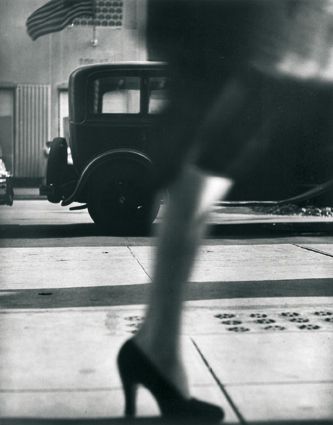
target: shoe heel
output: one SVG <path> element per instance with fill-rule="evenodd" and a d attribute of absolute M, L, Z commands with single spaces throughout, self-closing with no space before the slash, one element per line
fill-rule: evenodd
<path fill-rule="evenodd" d="M 216 423 L 221 421 L 224 415 L 223 410 L 219 407 L 213 404 L 191 398 L 186 398 L 163 376 L 160 373 L 150 361 L 140 350 L 132 340 L 128 340 L 121 348 L 118 355 L 118 367 L 123 387 L 125 398 L 125 416 L 131 417 L 135 416 L 136 410 L 136 395 L 138 385 L 142 385 L 151 392 L 157 403 L 163 416 L 166 418 L 174 420 L 178 423 L 182 423 L 189 420 L 198 423 Z"/>
<path fill-rule="evenodd" d="M 122 383 L 124 392 L 125 400 L 125 410 L 124 412 L 125 416 L 130 417 L 134 417 L 136 413 L 136 402 L 137 386 L 138 385 L 123 377 L 122 378 Z"/>
<path fill-rule="evenodd" d="M 130 417 L 135 416 L 136 410 L 136 402 L 137 384 L 133 378 L 132 372 L 131 374 L 130 369 L 126 363 L 128 363 L 123 348 L 120 352 L 118 358 L 118 367 L 119 373 L 121 380 L 124 393 L 125 401 L 125 413 L 124 411 L 125 416 Z"/>

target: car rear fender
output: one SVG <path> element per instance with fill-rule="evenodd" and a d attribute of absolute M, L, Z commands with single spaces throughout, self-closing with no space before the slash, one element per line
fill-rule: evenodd
<path fill-rule="evenodd" d="M 62 201 L 62 206 L 66 206 L 75 201 L 78 200 L 80 195 L 85 188 L 87 184 L 95 173 L 103 166 L 110 162 L 117 160 L 117 158 L 122 159 L 126 158 L 139 160 L 151 167 L 152 163 L 151 159 L 145 154 L 139 151 L 131 149 L 114 149 L 103 153 L 96 157 L 86 166 L 81 175 L 74 190 L 71 195 Z"/>

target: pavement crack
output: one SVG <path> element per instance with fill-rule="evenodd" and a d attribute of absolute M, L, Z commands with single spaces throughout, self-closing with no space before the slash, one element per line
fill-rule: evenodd
<path fill-rule="evenodd" d="M 151 281 L 152 279 L 152 278 L 143 265 L 137 257 L 133 251 L 130 246 L 127 246 L 128 249 L 132 256 L 144 272 Z"/>
<path fill-rule="evenodd" d="M 213 369 L 193 338 L 190 338 L 194 346 L 202 360 L 218 386 L 226 398 L 238 419 L 241 424 L 246 424 L 246 421 L 233 401 L 231 397 L 224 386 L 221 382 L 216 374 Z"/>
<path fill-rule="evenodd" d="M 292 244 L 292 245 L 301 249 L 305 250 L 322 255 L 327 256 L 331 258 L 333 258 L 333 255 L 324 251 L 323 251 L 319 249 L 309 247 L 296 244 Z"/>

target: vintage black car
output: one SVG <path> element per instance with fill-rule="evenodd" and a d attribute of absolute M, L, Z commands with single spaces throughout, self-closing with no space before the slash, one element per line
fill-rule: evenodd
<path fill-rule="evenodd" d="M 116 233 L 127 233 L 148 228 L 157 216 L 160 204 L 154 201 L 156 193 L 154 188 L 152 151 L 158 149 L 160 138 L 154 124 L 161 114 L 167 102 L 167 92 L 169 79 L 166 64 L 156 62 L 126 63 L 94 65 L 77 69 L 71 75 L 69 81 L 69 141 L 58 137 L 52 141 L 47 164 L 47 196 L 49 201 L 67 206 L 74 202 L 83 204 L 72 208 L 87 208 L 94 222 L 102 229 Z M 274 132 L 274 137 L 262 140 L 264 155 L 259 155 L 258 162 L 250 175 L 246 174 L 246 181 L 240 181 L 229 198 L 239 205 L 251 203 L 251 199 L 273 203 L 305 202 L 323 192 L 327 194 L 317 200 L 322 204 L 331 205 L 333 181 L 331 175 L 332 150 L 330 139 L 323 130 L 321 135 L 311 132 L 304 124 L 304 130 L 288 139 L 282 130 Z"/>
<path fill-rule="evenodd" d="M 61 202 L 62 207 L 77 202 L 82 204 L 82 208 L 87 207 L 92 220 L 101 228 L 115 232 L 127 232 L 146 227 L 156 218 L 159 207 L 154 200 L 155 196 L 152 180 L 152 161 L 150 155 L 152 141 L 151 129 L 166 102 L 167 77 L 165 64 L 153 62 L 94 65 L 77 69 L 69 77 L 69 141 L 62 138 L 55 138 L 52 142 L 47 165 L 47 196 L 49 201 L 55 203 Z M 68 145 L 72 156 L 72 165 L 68 160 Z"/>

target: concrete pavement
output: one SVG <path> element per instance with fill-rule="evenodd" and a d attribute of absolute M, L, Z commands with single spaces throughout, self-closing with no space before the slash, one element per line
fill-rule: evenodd
<path fill-rule="evenodd" d="M 258 239 L 249 243 L 229 240 L 226 246 L 206 239 L 187 288 L 183 332 L 183 351 L 187 366 L 193 395 L 220 404 L 226 411 L 225 423 L 333 423 L 333 248 L 331 236 L 317 236 L 295 240 L 265 239 L 264 244 Z M 128 423 L 122 420 L 123 402 L 119 378 L 115 365 L 116 354 L 123 341 L 132 335 L 142 319 L 149 289 L 154 251 L 153 240 L 148 238 L 143 245 L 126 240 L 122 246 L 101 237 L 99 246 L 50 246 L 46 244 L 23 246 L 17 244 L 0 247 L 1 266 L 0 357 L 0 424 Z M 159 423 L 156 417 L 159 411 L 149 393 L 142 389 L 139 393 L 139 414 L 142 424 Z M 6 209 L 13 225 L 24 212 Z"/>

